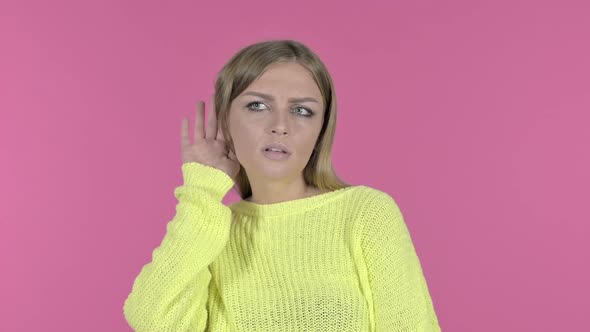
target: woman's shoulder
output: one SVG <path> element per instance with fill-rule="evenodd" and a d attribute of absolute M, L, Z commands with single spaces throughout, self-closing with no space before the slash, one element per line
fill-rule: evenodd
<path fill-rule="evenodd" d="M 355 194 L 358 198 L 363 199 L 368 202 L 383 201 L 389 201 L 394 199 L 391 194 L 384 189 L 381 189 L 374 187 L 366 185 L 358 185 L 354 187 L 356 187 Z"/>

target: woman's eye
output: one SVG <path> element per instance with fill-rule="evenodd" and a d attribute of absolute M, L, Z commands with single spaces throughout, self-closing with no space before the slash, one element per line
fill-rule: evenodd
<path fill-rule="evenodd" d="M 257 108 L 251 108 L 251 105 L 265 105 L 260 102 L 253 102 L 249 103 L 246 107 L 251 110 L 256 111 L 260 110 Z"/>
<path fill-rule="evenodd" d="M 301 109 L 307 112 L 309 114 L 303 116 L 307 116 L 309 117 L 313 115 L 313 112 L 307 109 L 308 108 L 301 107 L 297 107 L 297 109 Z"/>

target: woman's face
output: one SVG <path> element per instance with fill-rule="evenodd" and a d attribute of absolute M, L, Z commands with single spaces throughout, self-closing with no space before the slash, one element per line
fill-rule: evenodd
<path fill-rule="evenodd" d="M 309 160 L 323 124 L 324 113 L 321 92 L 306 68 L 296 63 L 276 63 L 269 66 L 261 76 L 231 102 L 229 121 L 229 131 L 234 143 L 236 157 L 246 172 L 250 182 L 283 180 L 290 181 L 297 177 L 302 176 L 302 172 Z M 277 142 L 286 145 L 291 153 L 284 160 L 275 160 L 266 156 L 264 147 L 268 144 Z M 298 98 L 306 98 L 306 100 L 291 101 Z M 255 95 L 263 94 L 268 96 Z"/>

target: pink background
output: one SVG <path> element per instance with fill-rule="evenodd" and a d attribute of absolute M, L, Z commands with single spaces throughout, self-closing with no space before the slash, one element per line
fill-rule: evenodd
<path fill-rule="evenodd" d="M 589 269 L 590 69 L 590 9 L 587 1 L 409 1 L 401 3 L 363 1 L 357 8 L 337 2 L 221 2 L 71 1 L 3 1 L 0 5 L 0 180 L 1 196 L 0 221 L 0 331 L 129 331 L 122 306 L 138 273 L 162 238 L 175 210 L 174 187 L 181 185 L 180 132 L 182 116 L 194 117 L 196 100 L 209 100 L 216 72 L 239 48 L 260 40 L 290 38 L 304 42 L 321 56 L 335 79 L 339 108 L 334 163 L 339 175 L 350 183 L 367 185 L 391 193 L 402 209 L 422 263 L 443 331 L 580 331 L 588 328 Z M 239 198 L 233 191 L 223 201 L 229 204 Z"/>

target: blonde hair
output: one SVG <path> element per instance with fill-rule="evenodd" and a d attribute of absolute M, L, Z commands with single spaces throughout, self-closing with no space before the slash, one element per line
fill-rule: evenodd
<path fill-rule="evenodd" d="M 336 174 L 332 166 L 331 155 L 336 126 L 337 114 L 336 98 L 332 79 L 327 69 L 317 55 L 306 46 L 295 40 L 285 39 L 287 40 L 269 40 L 252 44 L 241 49 L 228 61 L 218 73 L 215 84 L 215 111 L 228 147 L 235 155 L 234 144 L 229 132 L 229 112 L 232 101 L 239 95 L 266 70 L 269 65 L 284 62 L 295 62 L 308 69 L 322 94 L 323 104 L 325 111 L 323 124 L 311 157 L 303 171 L 305 184 L 323 190 L 331 191 L 351 186 L 340 179 Z M 235 180 L 235 187 L 242 199 L 246 199 L 252 195 L 251 187 L 245 169 L 241 166 Z"/>

